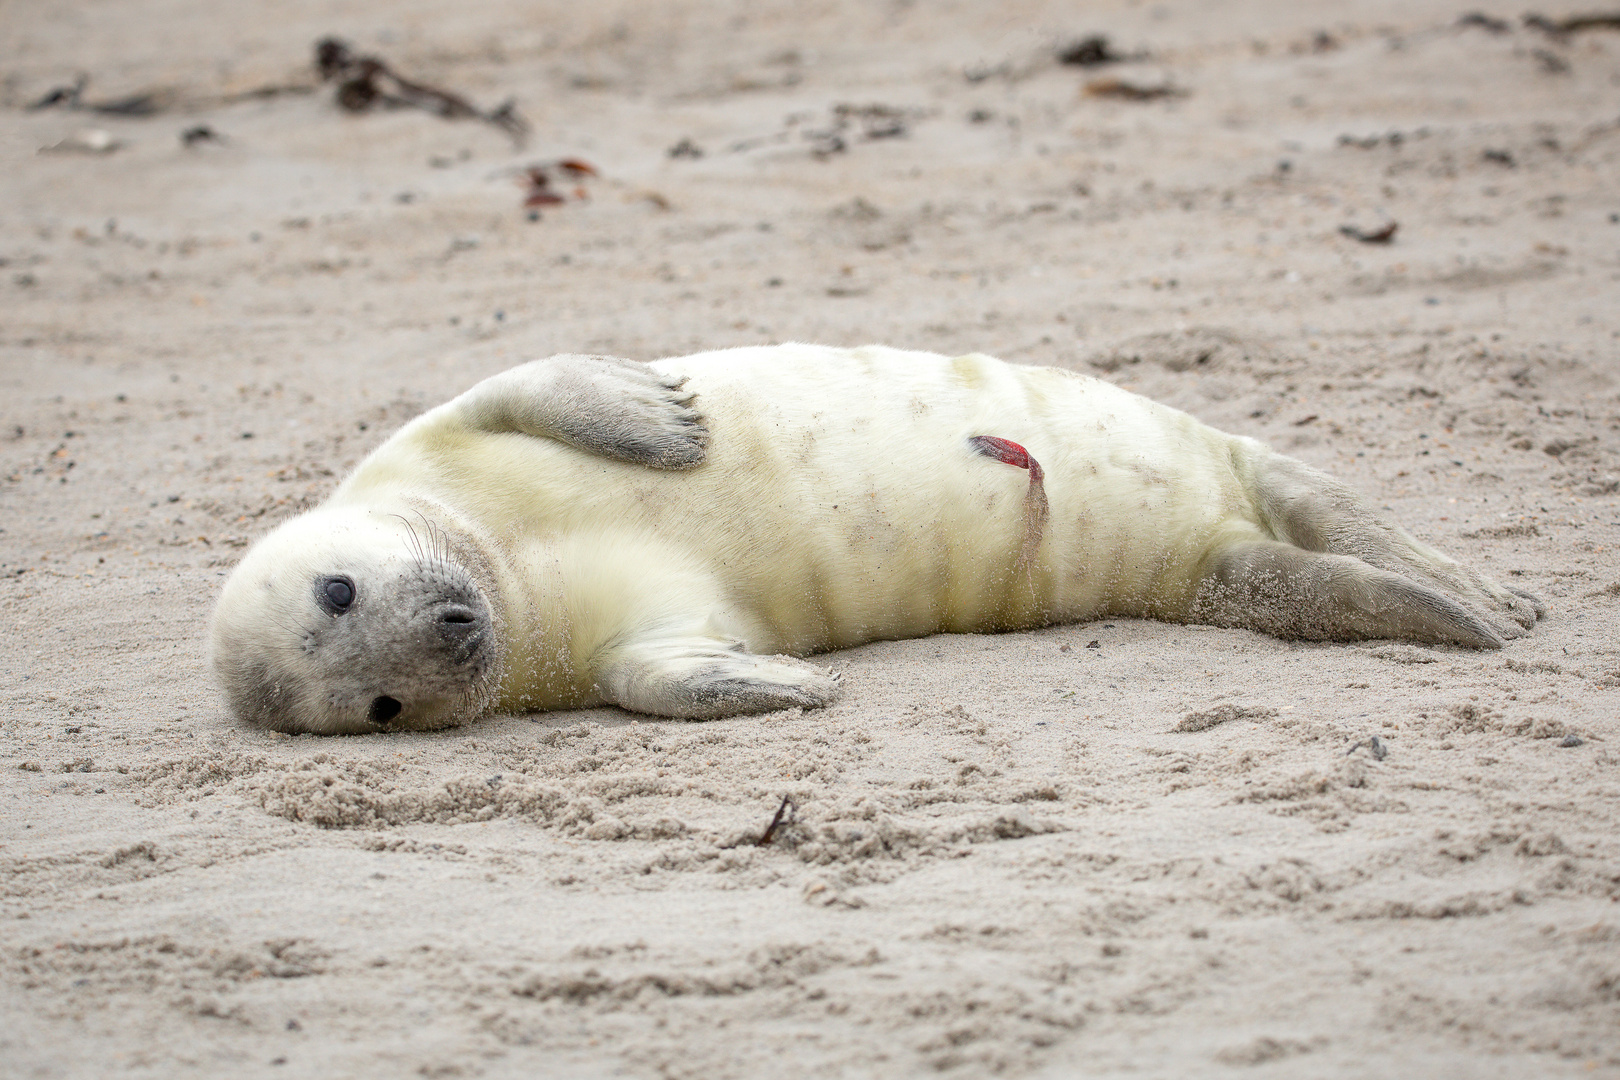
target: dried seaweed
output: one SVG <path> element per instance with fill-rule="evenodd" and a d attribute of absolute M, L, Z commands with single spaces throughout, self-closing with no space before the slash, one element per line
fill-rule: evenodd
<path fill-rule="evenodd" d="M 394 108 L 418 108 L 446 119 L 476 119 L 490 124 L 507 133 L 517 145 L 522 145 L 531 128 L 516 111 L 515 100 L 509 99 L 493 110 L 483 111 L 458 94 L 405 78 L 378 57 L 355 54 L 346 42 L 334 37 L 324 37 L 315 45 L 315 66 L 323 82 L 337 83 L 336 99 L 340 107 L 352 112 L 366 112 L 375 107 Z"/>

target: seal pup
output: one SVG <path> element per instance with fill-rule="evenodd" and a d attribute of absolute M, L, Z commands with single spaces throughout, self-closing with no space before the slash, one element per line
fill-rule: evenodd
<path fill-rule="evenodd" d="M 211 624 L 212 666 L 238 717 L 287 732 L 347 733 L 453 725 L 490 710 L 535 711 L 612 703 L 643 714 L 703 718 L 826 705 L 840 692 L 836 674 L 794 658 L 880 639 L 1017 629 L 1121 615 L 1249 628 L 1282 637 L 1327 640 L 1390 638 L 1491 649 L 1533 625 L 1546 608 L 1530 595 L 1498 585 L 1412 538 L 1343 484 L 1252 439 L 1229 435 L 1114 385 L 1064 370 L 1007 365 L 990 357 L 792 344 L 711 352 L 647 364 L 599 356 L 560 355 L 505 371 L 412 421 L 366 458 L 324 504 L 259 539 L 227 580 Z"/>

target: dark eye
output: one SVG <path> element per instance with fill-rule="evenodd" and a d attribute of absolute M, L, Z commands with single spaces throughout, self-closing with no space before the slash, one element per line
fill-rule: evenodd
<path fill-rule="evenodd" d="M 324 606 L 333 613 L 342 613 L 353 603 L 355 596 L 354 584 L 349 579 L 338 577 L 326 579 L 321 588 L 320 595 Z"/>

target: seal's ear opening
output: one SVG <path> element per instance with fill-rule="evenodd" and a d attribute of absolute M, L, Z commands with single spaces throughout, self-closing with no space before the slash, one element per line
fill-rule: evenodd
<path fill-rule="evenodd" d="M 368 713 L 368 720 L 375 725 L 382 725 L 399 715 L 403 707 L 398 700 L 388 696 L 379 696 L 371 703 Z"/>

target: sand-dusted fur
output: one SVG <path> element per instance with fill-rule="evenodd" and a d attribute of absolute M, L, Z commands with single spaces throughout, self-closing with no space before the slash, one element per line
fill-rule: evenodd
<path fill-rule="evenodd" d="M 1010 366 L 988 357 L 786 345 L 721 351 L 642 365 L 605 357 L 559 356 L 504 372 L 410 423 L 362 463 L 325 505 L 260 540 L 228 581 L 213 623 L 213 665 L 238 716 L 287 730 L 336 732 L 454 724 L 486 709 L 541 710 L 611 702 L 641 712 L 695 718 L 824 705 L 839 693 L 833 674 L 793 658 L 878 639 L 1019 628 L 1119 614 L 1208 622 L 1312 639 L 1390 637 L 1488 648 L 1534 624 L 1541 604 L 1462 568 L 1377 515 L 1350 489 L 1300 463 L 1110 384 L 1061 370 Z M 1031 491 L 1043 498 L 1040 528 L 1030 530 Z"/>

